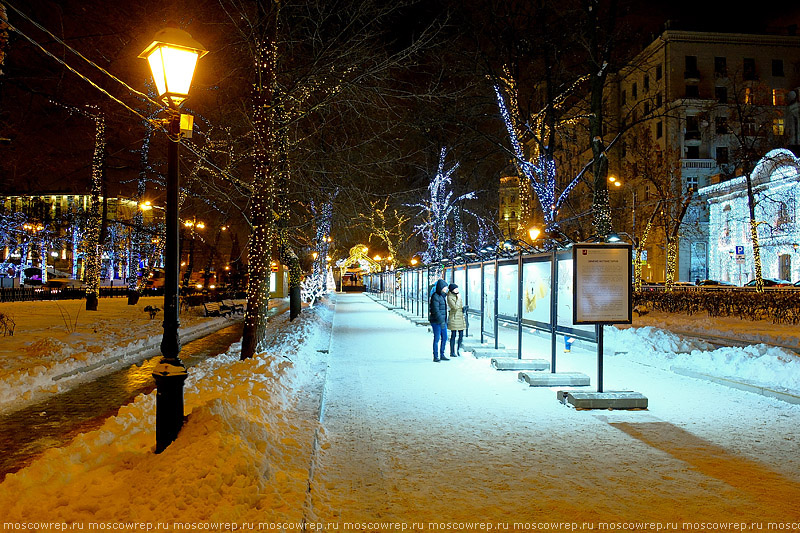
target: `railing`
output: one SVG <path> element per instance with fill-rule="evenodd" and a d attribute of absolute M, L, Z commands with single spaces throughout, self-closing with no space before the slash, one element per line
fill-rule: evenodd
<path fill-rule="evenodd" d="M 69 287 L 58 289 L 53 289 L 46 287 L 18 287 L 14 288 L 0 288 L 0 302 L 29 301 L 43 301 L 58 300 L 81 299 L 85 298 L 85 289 L 76 287 Z M 128 290 L 126 286 L 112 287 L 107 287 L 101 286 L 99 292 L 99 297 L 103 298 L 110 297 L 128 297 Z M 145 289 L 143 296 L 157 296 L 163 294 L 163 290 L 159 288 L 157 289 Z"/>
<path fill-rule="evenodd" d="M 716 160 L 712 159 L 682 159 L 681 162 L 682 168 L 687 169 L 712 169 L 716 167 Z"/>

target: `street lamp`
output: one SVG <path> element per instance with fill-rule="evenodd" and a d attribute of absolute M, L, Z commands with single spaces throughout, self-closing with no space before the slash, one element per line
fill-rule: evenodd
<path fill-rule="evenodd" d="M 156 453 L 160 453 L 175 439 L 183 424 L 183 385 L 188 373 L 179 357 L 181 347 L 179 333 L 179 176 L 178 155 L 181 133 L 181 120 L 180 106 L 187 98 L 197 60 L 208 52 L 204 47 L 192 38 L 189 33 L 174 27 L 168 27 L 156 33 L 153 40 L 138 57 L 148 60 L 159 97 L 167 106 L 168 166 L 166 185 L 165 223 L 166 227 L 164 305 L 164 331 L 161 344 L 162 359 L 152 372 L 157 386 L 156 407 Z"/>

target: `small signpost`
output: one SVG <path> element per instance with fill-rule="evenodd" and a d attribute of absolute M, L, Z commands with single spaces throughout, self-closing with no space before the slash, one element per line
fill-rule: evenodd
<path fill-rule="evenodd" d="M 737 264 L 745 264 L 744 246 L 738 245 L 736 246 L 735 247 L 735 260 Z"/>
<path fill-rule="evenodd" d="M 596 328 L 598 364 L 598 377 L 597 394 L 559 391 L 559 397 L 564 401 L 568 401 L 577 407 L 588 408 L 647 408 L 647 399 L 639 393 L 631 392 L 618 392 L 603 394 L 603 326 L 607 324 L 630 324 L 632 320 L 631 294 L 632 290 L 632 249 L 630 245 L 622 243 L 607 244 L 599 243 L 580 244 L 573 245 L 573 323 L 578 324 L 594 324 Z"/>

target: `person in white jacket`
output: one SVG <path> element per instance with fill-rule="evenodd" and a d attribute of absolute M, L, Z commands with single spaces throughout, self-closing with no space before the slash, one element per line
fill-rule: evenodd
<path fill-rule="evenodd" d="M 456 284 L 450 284 L 448 288 L 448 292 L 446 297 L 448 312 L 447 328 L 450 332 L 450 357 L 457 357 L 461 355 L 460 352 L 462 347 L 464 330 L 466 327 L 463 302 Z M 456 333 L 458 333 L 457 348 L 456 347 Z"/>

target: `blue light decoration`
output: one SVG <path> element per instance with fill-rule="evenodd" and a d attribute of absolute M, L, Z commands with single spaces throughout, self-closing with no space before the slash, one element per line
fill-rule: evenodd
<path fill-rule="evenodd" d="M 545 231 L 550 231 L 558 227 L 555 218 L 561 205 L 575 186 L 581 181 L 579 176 L 573 179 L 563 190 L 560 194 L 556 195 L 556 182 L 557 170 L 555 160 L 549 155 L 538 156 L 535 161 L 529 161 L 525 156 L 516 131 L 513 125 L 512 118 L 499 85 L 495 84 L 494 89 L 499 109 L 508 133 L 516 164 L 524 176 L 529 180 L 542 209 Z"/>
<path fill-rule="evenodd" d="M 463 200 L 474 199 L 476 196 L 475 192 L 468 192 L 453 199 L 453 193 L 449 188 L 452 174 L 460 167 L 457 161 L 449 170 L 445 170 L 445 161 L 447 153 L 447 148 L 443 147 L 440 152 L 438 168 L 428 187 L 430 197 L 421 203 L 413 204 L 406 204 L 410 207 L 419 207 L 418 216 L 422 217 L 423 221 L 414 227 L 414 234 L 422 235 L 427 248 L 421 255 L 424 263 L 431 264 L 440 262 L 442 258 L 449 254 L 453 237 L 447 227 L 448 221 Z M 476 216 L 468 210 L 461 208 L 465 212 Z"/>

